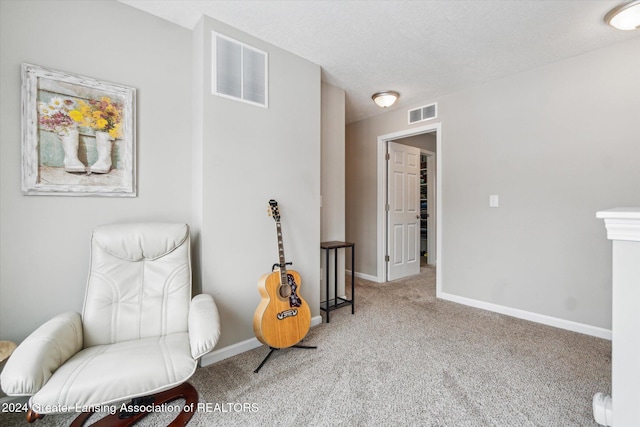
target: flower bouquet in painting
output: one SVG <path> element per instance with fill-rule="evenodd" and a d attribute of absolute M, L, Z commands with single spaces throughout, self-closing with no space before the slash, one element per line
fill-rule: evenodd
<path fill-rule="evenodd" d="M 38 121 L 41 129 L 54 133 L 59 137 L 64 153 L 64 158 L 63 162 L 65 171 L 75 173 L 82 172 L 86 172 L 86 166 L 78 159 L 79 137 L 78 128 L 76 122 L 70 117 L 69 113 L 75 106 L 75 102 L 73 99 L 54 96 L 48 102 L 38 101 Z"/>
<path fill-rule="evenodd" d="M 95 134 L 98 157 L 97 161 L 90 166 L 90 173 L 108 173 L 112 166 L 111 154 L 112 150 L 112 140 L 121 137 L 122 105 L 112 101 L 110 97 L 102 96 L 99 100 L 91 99 L 87 101 L 79 100 L 77 103 L 77 107 L 69 112 L 70 118 L 80 126 L 94 130 Z"/>

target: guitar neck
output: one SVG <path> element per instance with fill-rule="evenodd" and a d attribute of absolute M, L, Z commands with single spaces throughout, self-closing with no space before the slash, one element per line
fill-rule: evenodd
<path fill-rule="evenodd" d="M 279 262 L 280 268 L 281 284 L 286 284 L 287 282 L 286 264 L 284 252 L 284 248 L 282 235 L 281 222 L 276 220 L 277 238 L 278 242 Z"/>

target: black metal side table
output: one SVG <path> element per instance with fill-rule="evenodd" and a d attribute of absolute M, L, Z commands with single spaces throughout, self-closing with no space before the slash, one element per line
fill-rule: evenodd
<path fill-rule="evenodd" d="M 326 262 L 325 266 L 326 272 L 326 298 L 325 307 L 320 307 L 321 310 L 326 312 L 326 318 L 328 324 L 330 321 L 330 311 L 340 308 L 347 305 L 351 305 L 353 315 L 355 311 L 354 302 L 355 254 L 355 243 L 336 241 L 330 241 L 328 242 L 321 242 L 321 249 L 324 249 L 326 254 Z M 351 267 L 352 271 L 351 278 L 351 299 L 341 298 L 337 296 L 337 287 L 338 279 L 337 266 L 338 250 L 341 248 L 351 248 Z M 332 249 L 334 252 L 334 295 L 333 304 L 330 304 L 331 301 L 329 291 L 329 279 L 330 275 L 329 268 L 329 254 Z"/>

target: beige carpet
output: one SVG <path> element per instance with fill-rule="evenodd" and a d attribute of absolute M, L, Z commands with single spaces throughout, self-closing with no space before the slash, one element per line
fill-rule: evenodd
<path fill-rule="evenodd" d="M 592 417 L 591 400 L 595 392 L 610 393 L 611 342 L 435 299 L 435 269 L 426 266 L 418 277 L 381 284 L 356 280 L 356 313 L 352 316 L 348 307 L 332 312 L 331 323 L 313 327 L 304 343 L 318 346 L 317 350 L 287 349 L 276 352 L 257 375 L 253 371 L 268 352 L 267 348 L 256 349 L 199 370 L 191 381 L 200 392 L 201 405 L 189 426 L 446 426 L 450 427 L 479 426 L 597 426 Z M 69 424 L 69 415 L 54 415 L 37 422 L 35 426 L 62 426 Z M 2 413 L 0 426 L 25 426 L 21 415 Z M 153 426 L 166 425 L 167 414 L 154 415 L 138 425 Z"/>

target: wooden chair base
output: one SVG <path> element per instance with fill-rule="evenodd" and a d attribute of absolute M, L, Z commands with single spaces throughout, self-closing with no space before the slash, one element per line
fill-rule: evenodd
<path fill-rule="evenodd" d="M 179 399 L 184 399 L 185 403 L 183 409 L 167 427 L 184 427 L 191 419 L 197 407 L 198 401 L 198 394 L 194 387 L 188 383 L 184 383 L 176 387 L 144 398 L 144 403 L 139 404 L 145 406 L 149 405 L 158 406 Z M 141 419 L 154 412 L 122 413 L 119 411 L 114 414 L 107 415 L 90 426 L 99 427 L 124 427 L 133 425 Z M 85 423 L 95 412 L 83 412 L 73 421 L 70 427 L 82 427 Z M 27 414 L 27 421 L 31 423 L 38 419 L 42 419 L 44 415 L 38 414 L 30 409 Z"/>
<path fill-rule="evenodd" d="M 39 419 L 45 418 L 44 417 L 44 415 L 40 414 L 37 413 L 30 408 L 27 412 L 26 417 L 26 419 L 28 423 L 32 423 Z"/>

